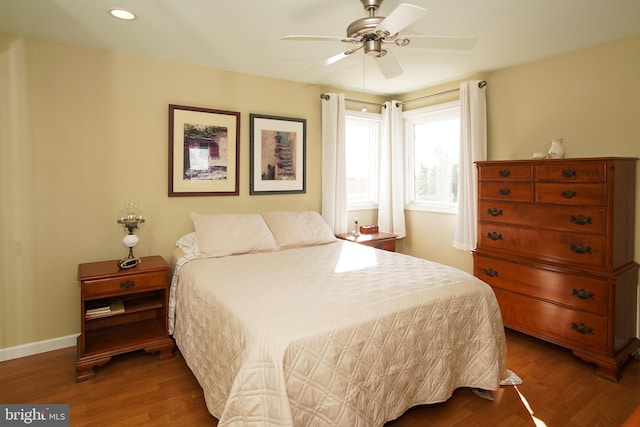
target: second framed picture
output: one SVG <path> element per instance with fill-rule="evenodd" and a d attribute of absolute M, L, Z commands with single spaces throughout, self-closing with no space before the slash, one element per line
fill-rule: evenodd
<path fill-rule="evenodd" d="M 306 119 L 279 117 L 266 115 L 250 114 L 250 194 L 254 195 L 265 194 L 306 193 Z"/>

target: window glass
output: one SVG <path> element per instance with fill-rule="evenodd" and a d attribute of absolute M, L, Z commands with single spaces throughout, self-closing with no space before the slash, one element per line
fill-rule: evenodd
<path fill-rule="evenodd" d="M 460 133 L 460 117 L 458 101 L 451 102 L 404 113 L 405 129 L 405 142 L 407 157 L 407 208 L 412 209 L 455 213 L 457 209 L 457 194 L 459 159 Z"/>
<path fill-rule="evenodd" d="M 348 209 L 352 210 L 377 208 L 377 158 L 380 118 L 380 114 L 350 112 L 346 114 L 345 120 L 347 192 Z"/>

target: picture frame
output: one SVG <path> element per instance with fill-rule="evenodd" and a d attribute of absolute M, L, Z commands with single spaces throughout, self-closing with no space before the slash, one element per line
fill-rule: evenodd
<path fill-rule="evenodd" d="M 294 118 L 257 114 L 250 114 L 250 195 L 275 194 L 293 194 L 306 192 L 306 118 Z"/>
<path fill-rule="evenodd" d="M 169 138 L 168 197 L 191 196 L 238 196 L 239 192 L 240 113 L 215 109 L 169 104 Z"/>

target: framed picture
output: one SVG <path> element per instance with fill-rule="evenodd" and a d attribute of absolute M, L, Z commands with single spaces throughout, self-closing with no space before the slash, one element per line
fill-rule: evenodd
<path fill-rule="evenodd" d="M 240 136 L 240 112 L 234 112 L 169 104 L 169 180 L 168 197 L 183 196 L 222 196 L 239 194 L 239 158 Z"/>
<path fill-rule="evenodd" d="M 254 195 L 265 194 L 306 193 L 306 119 L 279 117 L 255 114 L 250 114 L 250 194 Z"/>

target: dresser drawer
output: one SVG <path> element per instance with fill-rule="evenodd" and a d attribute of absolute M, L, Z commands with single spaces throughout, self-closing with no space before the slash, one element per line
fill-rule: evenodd
<path fill-rule="evenodd" d="M 494 291 L 501 309 L 503 321 L 506 327 L 524 330 L 535 335 L 549 339 L 555 342 L 582 349 L 589 349 L 603 353 L 607 351 L 607 318 L 590 313 L 565 307 L 552 303 L 494 288 Z"/>
<path fill-rule="evenodd" d="M 99 298 L 114 295 L 120 295 L 128 293 L 134 293 L 149 290 L 163 288 L 167 288 L 168 272 L 154 272 L 156 273 L 136 274 L 123 276 L 115 278 L 101 279 L 82 283 L 82 297 L 85 299 Z"/>
<path fill-rule="evenodd" d="M 478 230 L 478 247 L 489 248 L 506 253 L 517 253 L 521 255 L 543 259 L 554 259 L 558 261 L 568 261 L 577 265 L 604 266 L 605 261 L 604 256 L 605 238 L 600 236 L 563 232 L 486 223 L 480 223 Z"/>
<path fill-rule="evenodd" d="M 607 280 L 560 272 L 501 260 L 476 254 L 474 261 L 474 275 L 494 287 L 539 299 L 543 299 L 602 315 L 607 315 Z"/>
<path fill-rule="evenodd" d="M 567 162 L 559 162 L 557 163 L 553 162 L 535 166 L 535 175 L 537 181 L 565 181 L 588 182 L 605 182 L 607 164 L 600 162 L 589 163 Z"/>
<path fill-rule="evenodd" d="M 479 190 L 479 195 L 480 199 L 486 199 L 503 200 L 529 202 L 533 202 L 533 182 L 502 181 L 484 181 L 480 183 Z"/>
<path fill-rule="evenodd" d="M 575 231 L 594 234 L 604 234 L 606 230 L 606 214 L 604 208 L 551 205 L 523 204 L 485 200 L 479 200 L 478 216 L 480 221 L 498 222 L 506 224 L 529 225 L 527 226 L 569 231 Z"/>
<path fill-rule="evenodd" d="M 575 205 L 606 206 L 606 184 L 562 183 L 536 183 L 535 198 L 537 202 L 548 203 L 559 203 L 565 205 Z"/>
<path fill-rule="evenodd" d="M 479 165 L 479 178 L 482 180 L 533 180 L 533 165 Z"/>

